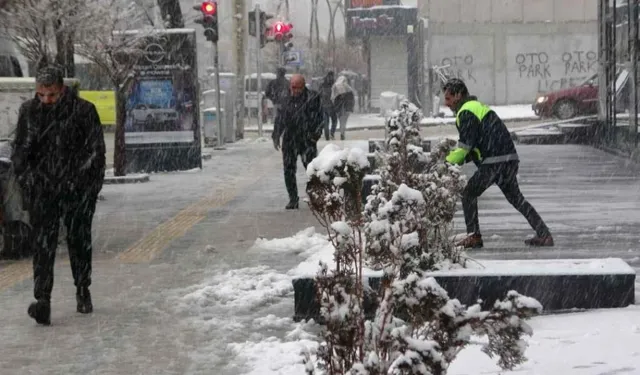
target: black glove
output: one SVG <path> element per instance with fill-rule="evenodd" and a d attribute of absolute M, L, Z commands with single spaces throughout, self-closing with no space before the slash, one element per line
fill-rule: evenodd
<path fill-rule="evenodd" d="M 271 138 L 273 139 L 273 143 L 275 150 L 279 151 L 280 149 L 280 140 L 281 139 L 273 137 L 275 138 Z"/>

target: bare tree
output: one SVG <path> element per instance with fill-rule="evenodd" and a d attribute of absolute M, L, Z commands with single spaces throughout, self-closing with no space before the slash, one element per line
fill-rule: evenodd
<path fill-rule="evenodd" d="M 309 31 L 309 40 L 308 45 L 311 50 L 314 46 L 314 34 L 316 42 L 315 45 L 317 46 L 320 44 L 318 16 L 318 6 L 319 0 L 311 0 L 310 28 Z"/>
<path fill-rule="evenodd" d="M 87 4 L 94 10 L 85 16 L 90 19 L 90 26 L 84 28 L 82 33 L 79 37 L 76 52 L 99 67 L 111 82 L 114 88 L 116 99 L 116 116 L 114 158 L 114 175 L 119 176 L 125 175 L 125 168 L 126 164 L 125 147 L 126 96 L 135 78 L 134 73 L 134 67 L 144 54 L 142 47 L 150 33 L 143 29 L 130 32 L 122 31 L 135 29 L 144 24 L 146 19 L 145 12 L 134 4 L 125 4 L 118 0 L 88 0 L 92 4 Z"/>
<path fill-rule="evenodd" d="M 71 0 L 62 2 L 53 0 L 14 0 L 7 4 L 0 12 L 0 23 L 4 31 L 16 44 L 22 53 L 36 69 L 40 66 L 55 62 L 65 69 L 66 76 L 73 77 L 75 72 L 73 56 L 74 52 L 74 35 L 77 29 L 86 24 L 86 20 L 82 4 L 83 0 Z"/>
<path fill-rule="evenodd" d="M 282 8 L 284 5 L 285 11 L 285 17 L 287 21 L 290 21 L 290 11 L 289 0 L 280 0 L 278 1 L 277 10 L 277 14 L 280 15 L 281 15 Z"/>
<path fill-rule="evenodd" d="M 184 22 L 179 0 L 157 0 L 158 5 L 160 9 L 161 15 L 164 23 L 164 27 L 171 29 L 172 28 L 184 28 Z"/>
<path fill-rule="evenodd" d="M 329 26 L 327 41 L 331 46 L 332 56 L 332 68 L 335 69 L 336 67 L 336 45 L 335 24 L 335 20 L 339 9 L 343 9 L 343 0 L 326 0 L 327 5 L 330 13 Z M 342 12 L 344 17 L 344 10 Z"/>

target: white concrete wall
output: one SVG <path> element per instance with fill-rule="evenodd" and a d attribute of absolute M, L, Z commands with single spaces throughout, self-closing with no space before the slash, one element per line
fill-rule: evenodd
<path fill-rule="evenodd" d="M 472 92 L 487 103 L 500 104 L 531 103 L 538 93 L 574 86 L 597 72 L 597 2 L 592 0 L 476 0 L 472 2 L 461 0 L 426 0 L 420 2 L 421 17 L 429 18 L 431 41 L 431 65 L 451 64 L 454 74 L 466 81 Z"/>

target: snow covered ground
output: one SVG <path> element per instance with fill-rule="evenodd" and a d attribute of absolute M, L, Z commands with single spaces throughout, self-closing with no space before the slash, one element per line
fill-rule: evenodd
<path fill-rule="evenodd" d="M 284 255 L 296 258 L 301 264 L 283 273 L 265 266 L 258 266 L 229 271 L 225 274 L 214 276 L 200 284 L 179 292 L 175 297 L 176 307 L 190 313 L 190 324 L 211 335 L 226 335 L 219 328 L 244 333 L 241 340 L 228 343 L 224 350 L 230 358 L 225 367 L 231 372 L 255 375 L 298 375 L 304 373 L 300 353 L 306 351 L 315 352 L 320 327 L 314 323 L 294 323 L 288 315 L 277 314 L 284 306 L 292 310 L 293 291 L 291 281 L 293 277 L 317 268 L 318 260 L 326 259 L 329 245 L 324 234 L 317 233 L 314 228 L 308 228 L 288 238 L 256 240 L 250 252 L 257 256 Z M 528 375 L 557 374 L 595 375 L 608 374 L 640 374 L 640 305 L 622 309 L 603 310 L 539 317 L 530 321 L 535 333 L 528 341 L 530 346 L 527 352 L 529 361 L 512 372 L 501 372 L 495 362 L 482 353 L 479 346 L 470 347 L 463 351 L 448 371 L 450 375 L 501 374 L 524 374 Z M 252 318 L 243 321 L 240 317 L 246 312 L 253 312 Z M 221 306 L 229 315 L 220 315 Z M 201 361 L 206 357 L 204 353 L 197 358 Z M 272 309 L 279 304 L 280 309 Z"/>
<path fill-rule="evenodd" d="M 535 115 L 530 105 L 508 105 L 506 106 L 492 106 L 491 108 L 504 120 L 525 120 L 538 119 L 538 116 Z M 347 129 L 371 129 L 384 127 L 384 118 L 377 114 L 352 114 L 349 119 Z M 444 113 L 445 117 L 432 117 L 424 118 L 421 122 L 422 125 L 429 126 L 454 123 L 455 119 L 451 111 L 445 107 L 441 107 L 441 111 Z M 250 126 L 245 126 L 245 130 L 250 131 L 257 131 L 256 119 L 252 119 Z M 263 130 L 268 131 L 273 131 L 273 124 L 268 123 L 263 126 Z"/>

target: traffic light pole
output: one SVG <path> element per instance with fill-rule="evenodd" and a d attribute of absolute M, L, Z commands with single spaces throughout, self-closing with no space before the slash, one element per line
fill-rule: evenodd
<path fill-rule="evenodd" d="M 223 126 L 222 114 L 221 97 L 220 76 L 219 61 L 219 52 L 218 43 L 214 41 L 213 45 L 214 49 L 214 67 L 215 71 L 216 91 L 216 115 L 218 126 L 218 147 L 224 147 Z"/>
<path fill-rule="evenodd" d="M 284 51 L 285 53 L 285 42 L 281 41 L 279 43 L 278 41 L 279 49 L 279 58 L 280 66 L 284 67 L 286 65 L 285 56 Z"/>
<path fill-rule="evenodd" d="M 256 56 L 257 74 L 257 92 L 258 122 L 258 136 L 263 138 L 263 124 L 262 119 L 263 115 L 262 100 L 262 82 L 261 78 L 262 72 L 262 68 L 260 39 L 260 35 L 257 30 Z M 256 30 L 261 26 L 260 18 L 260 13 L 261 13 L 259 4 L 255 4 L 255 14 Z"/>

